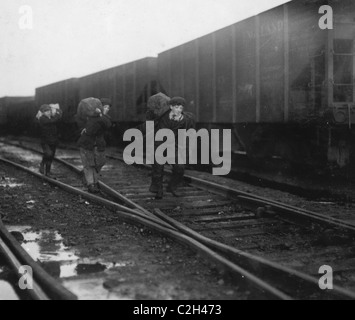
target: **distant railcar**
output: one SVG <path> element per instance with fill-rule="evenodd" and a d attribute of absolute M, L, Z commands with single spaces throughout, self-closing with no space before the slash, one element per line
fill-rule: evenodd
<path fill-rule="evenodd" d="M 159 84 L 157 73 L 157 58 L 151 58 L 150 57 L 139 60 L 83 77 L 79 79 L 79 95 L 80 99 L 91 97 L 103 97 L 110 98 L 112 102 L 112 108 L 110 113 L 112 118 L 115 122 L 137 122 L 145 120 L 145 111 L 147 100 L 150 96 L 162 90 Z"/>
<path fill-rule="evenodd" d="M 61 138 L 66 141 L 76 139 L 80 134 L 75 121 L 75 115 L 77 111 L 77 107 L 80 101 L 78 96 L 79 90 L 79 79 L 75 78 L 65 80 L 61 81 L 41 87 L 36 88 L 36 103 L 38 110 L 41 105 L 46 104 L 58 103 L 60 107 L 63 112 L 62 120 L 58 126 L 61 134 Z"/>
<path fill-rule="evenodd" d="M 147 101 L 150 96 L 160 91 L 164 91 L 159 84 L 157 73 L 157 58 L 146 58 L 88 75 L 83 77 L 66 80 L 45 86 L 36 89 L 36 104 L 39 106 L 43 104 L 55 103 L 59 103 L 63 111 L 63 120 L 60 124 L 60 129 L 65 140 L 76 139 L 79 133 L 76 129 L 75 124 L 75 116 L 79 102 L 83 99 L 90 97 L 103 98 L 111 98 L 112 106 L 110 114 L 114 123 L 120 122 L 121 123 L 116 134 L 118 140 L 126 128 L 145 119 L 145 110 Z"/>
<path fill-rule="evenodd" d="M 3 129 L 7 122 L 6 106 L 5 99 L 7 98 L 0 98 L 0 125 L 2 129 Z"/>
<path fill-rule="evenodd" d="M 63 123 L 74 126 L 76 109 L 80 100 L 89 97 L 106 97 L 112 100 L 111 115 L 115 123 L 121 123 L 115 133 L 118 141 L 125 129 L 145 120 L 146 103 L 150 96 L 160 91 L 170 96 L 184 96 L 187 101 L 187 110 L 195 113 L 199 127 L 231 129 L 234 134 L 232 144 L 233 150 L 246 152 L 251 159 L 282 158 L 296 163 L 317 166 L 330 165 L 339 168 L 349 168 L 355 161 L 355 55 L 355 2 L 351 0 L 296 0 L 280 6 L 159 54 L 157 58 L 146 58 L 80 78 L 66 80 L 36 89 L 36 106 L 46 103 L 59 103 L 64 111 Z M 331 6 L 333 15 L 325 22 L 332 23 L 333 29 L 325 29 L 321 23 L 324 13 L 319 13 L 322 5 Z M 4 119 L 4 112 L 0 109 L 0 124 Z M 62 129 L 67 135 L 72 131 Z"/>
<path fill-rule="evenodd" d="M 74 118 L 78 104 L 80 101 L 78 95 L 79 83 L 79 79 L 75 78 L 65 80 L 44 86 L 42 87 L 36 88 L 36 105 L 39 107 L 44 104 L 58 103 L 63 111 L 63 122 L 68 123 L 75 123 L 75 118 Z"/>
<path fill-rule="evenodd" d="M 0 99 L 0 118 L 1 132 L 4 133 L 18 134 L 31 132 L 34 128 L 35 124 L 34 123 L 36 112 L 34 97 L 5 97 Z"/>
<path fill-rule="evenodd" d="M 157 58 L 149 57 L 139 60 L 86 76 L 79 79 L 79 95 L 80 99 L 91 97 L 104 98 L 109 98 L 113 104 L 110 113 L 114 126 L 110 134 L 107 138 L 110 143 L 120 143 L 126 129 L 133 127 L 145 120 L 146 105 L 149 97 L 159 92 L 164 90 L 159 83 L 157 73 Z M 117 122 L 120 125 L 116 126 Z"/>
<path fill-rule="evenodd" d="M 355 36 L 355 1 L 347 0 L 335 1 L 292 1 L 283 5 L 162 53 L 158 57 L 159 80 L 170 96 L 179 95 L 184 96 L 189 102 L 188 110 L 196 113 L 200 126 L 222 128 L 231 128 L 235 134 L 234 147 L 240 149 L 244 148 L 251 157 L 262 158 L 270 156 L 283 158 L 302 163 L 306 162 L 316 164 L 330 161 L 342 167 L 350 163 L 354 152 L 355 96 L 354 78 Z M 319 14 L 319 8 L 325 4 L 330 5 L 333 10 L 334 28 L 323 30 L 319 24 L 323 14 Z"/>

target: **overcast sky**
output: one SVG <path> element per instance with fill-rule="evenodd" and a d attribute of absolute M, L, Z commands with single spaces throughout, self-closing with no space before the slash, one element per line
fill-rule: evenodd
<path fill-rule="evenodd" d="M 74 77 L 79 77 L 148 56 L 156 56 L 161 52 L 286 2 L 288 0 L 0 0 L 0 96 L 33 95 L 35 87 Z M 31 24 L 28 8 L 22 6 L 29 6 L 33 13 L 32 28 L 28 29 Z"/>

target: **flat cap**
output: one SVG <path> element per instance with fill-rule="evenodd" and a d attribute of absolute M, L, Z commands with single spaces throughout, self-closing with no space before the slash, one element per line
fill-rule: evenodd
<path fill-rule="evenodd" d="M 186 102 L 184 98 L 180 97 L 174 97 L 170 99 L 169 104 L 171 106 L 175 106 L 180 105 L 185 106 Z"/>

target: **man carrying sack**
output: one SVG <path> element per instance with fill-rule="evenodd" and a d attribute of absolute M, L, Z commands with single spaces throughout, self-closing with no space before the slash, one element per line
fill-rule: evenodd
<path fill-rule="evenodd" d="M 43 151 L 43 156 L 42 161 L 40 165 L 40 173 L 50 177 L 51 166 L 54 158 L 59 141 L 59 136 L 58 132 L 57 123 L 62 117 L 62 111 L 60 108 L 59 104 L 43 104 L 40 108 L 36 116 L 38 120 L 41 132 L 41 144 Z"/>

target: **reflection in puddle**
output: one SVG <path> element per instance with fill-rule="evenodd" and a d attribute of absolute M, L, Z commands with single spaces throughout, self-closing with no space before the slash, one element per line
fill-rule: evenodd
<path fill-rule="evenodd" d="M 62 278 L 66 278 L 84 274 L 101 272 L 116 267 L 122 267 L 132 265 L 132 262 L 109 263 L 104 263 L 100 261 L 95 261 L 88 259 L 80 259 L 74 251 L 70 250 L 64 245 L 62 236 L 56 231 L 44 230 L 46 231 L 32 232 L 31 227 L 23 226 L 7 226 L 8 232 L 21 232 L 24 238 L 22 246 L 35 261 L 39 261 L 44 269 L 53 276 Z"/>
<path fill-rule="evenodd" d="M 0 143 L 1 149 L 3 153 L 7 153 L 11 155 L 16 154 L 16 157 L 30 163 L 38 163 L 38 166 L 33 165 L 29 167 L 28 168 L 32 171 L 38 171 L 39 169 L 39 163 L 41 162 L 42 156 L 40 155 L 35 154 L 30 151 L 23 150 L 18 147 L 11 146 Z M 20 185 L 15 185 L 14 187 L 20 186 L 24 185 L 22 184 Z M 2 182 L 0 180 L 0 186 Z"/>
<path fill-rule="evenodd" d="M 102 171 L 110 171 L 111 172 L 116 169 L 114 166 L 110 165 L 105 165 L 102 169 Z"/>
<path fill-rule="evenodd" d="M 68 268 L 62 268 L 62 263 L 68 264 L 69 263 L 76 263 L 79 259 L 79 257 L 75 255 L 74 251 L 70 251 L 63 243 L 63 239 L 57 231 L 47 231 L 33 232 L 30 227 L 22 226 L 7 226 L 8 230 L 11 232 L 15 231 L 23 233 L 24 240 L 22 246 L 26 251 L 31 256 L 33 260 L 37 261 L 39 260 L 44 268 L 49 273 L 53 275 L 57 275 L 57 272 L 53 272 L 55 264 L 50 264 L 53 262 L 57 262 L 57 266 L 59 265 L 60 269 L 59 273 L 60 277 L 69 277 L 77 274 L 68 272 Z"/>
<path fill-rule="evenodd" d="M 30 162 L 37 161 L 41 159 L 41 156 L 35 154 L 30 151 L 27 151 L 17 147 L 5 145 L 2 145 L 1 148 L 3 152 L 7 152 L 11 154 L 16 154 L 16 156 L 26 161 Z"/>
<path fill-rule="evenodd" d="M 0 300 L 19 300 L 19 299 L 14 289 L 8 281 L 12 282 L 8 278 L 8 272 L 6 272 L 5 265 L 5 258 L 0 253 Z"/>
<path fill-rule="evenodd" d="M 9 187 L 11 188 L 20 187 L 24 185 L 23 183 L 16 183 L 16 179 L 13 179 L 5 177 L 0 177 L 1 178 L 0 183 L 0 187 L 5 187 L 3 188 Z"/>
<path fill-rule="evenodd" d="M 19 298 L 12 287 L 9 283 L 2 280 L 0 280 L 0 300 L 19 300 Z"/>

